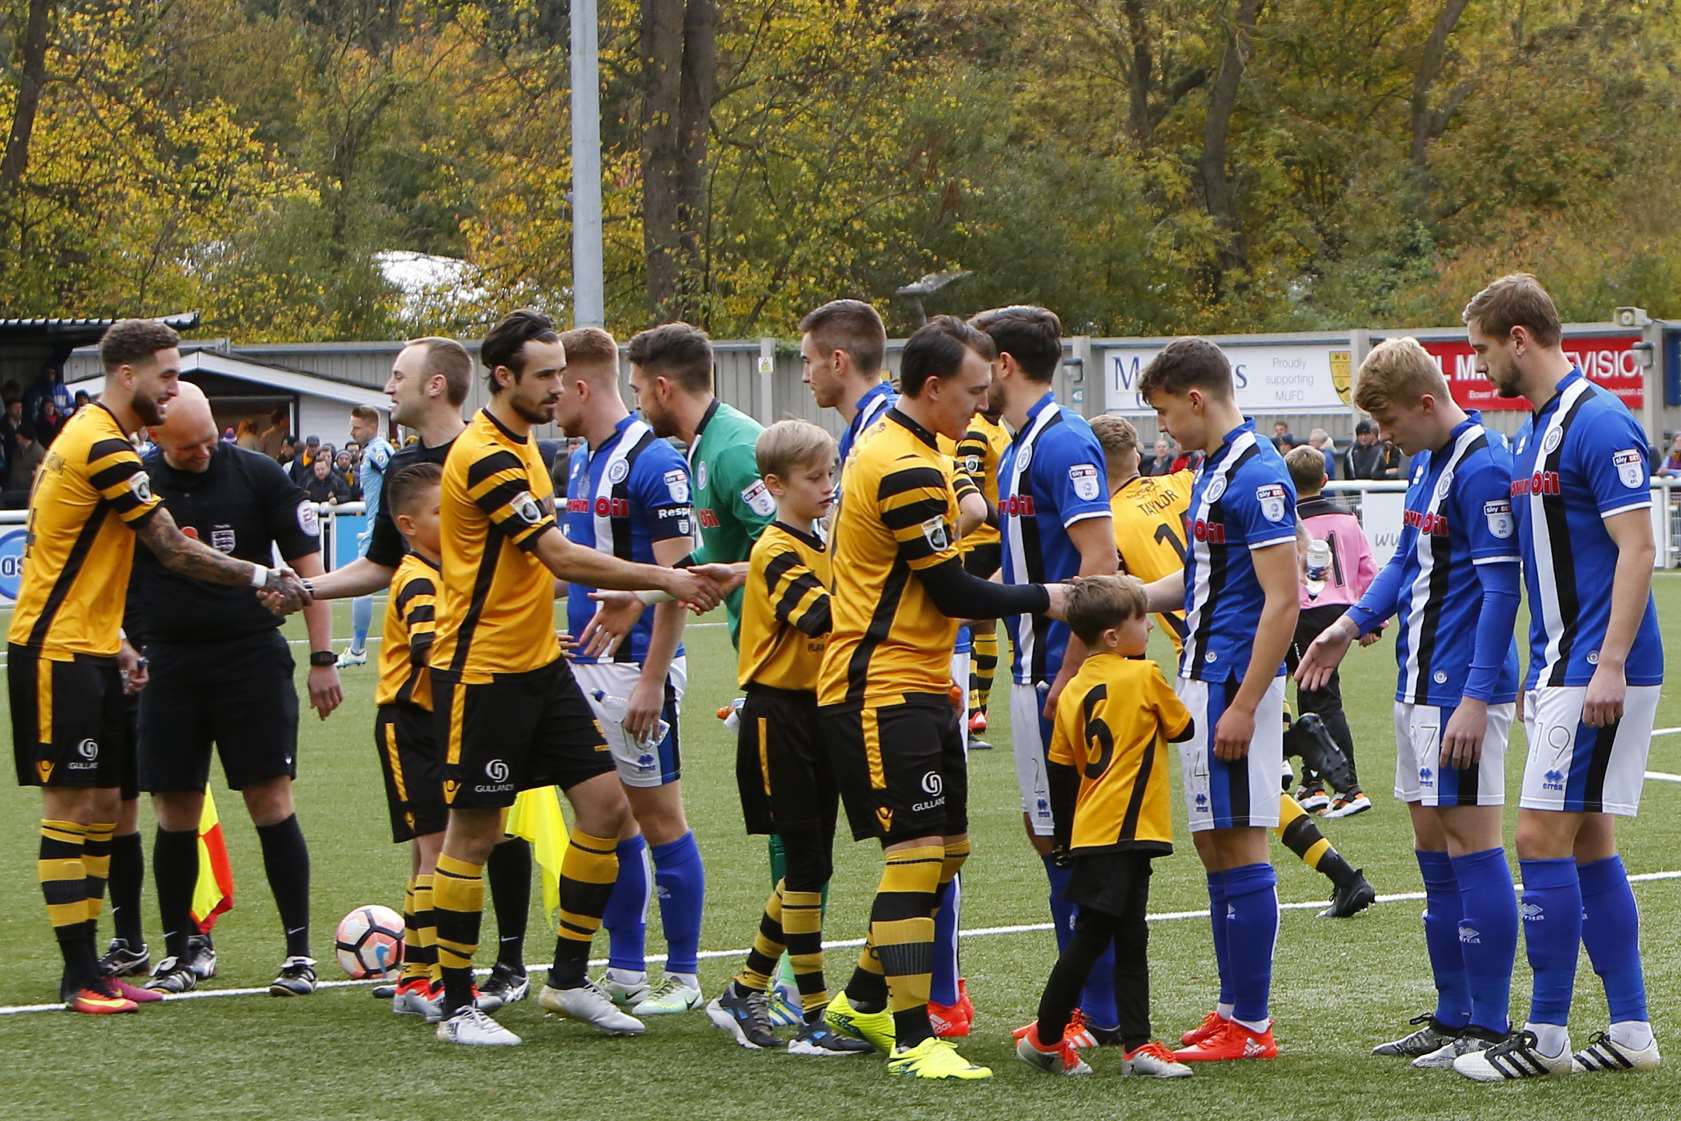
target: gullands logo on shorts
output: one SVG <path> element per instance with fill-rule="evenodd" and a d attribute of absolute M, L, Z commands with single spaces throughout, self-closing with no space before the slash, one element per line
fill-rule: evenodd
<path fill-rule="evenodd" d="M 484 773 L 491 782 L 477 785 L 473 788 L 476 793 L 501 793 L 512 789 L 512 784 L 507 781 L 510 773 L 508 765 L 502 759 L 492 759 L 485 764 Z"/>
<path fill-rule="evenodd" d="M 70 762 L 68 768 L 75 771 L 97 770 L 99 750 L 97 742 L 90 738 L 85 738 L 78 744 L 77 751 L 79 758 Z"/>
<path fill-rule="evenodd" d="M 943 794 L 943 778 L 936 770 L 925 773 L 920 782 L 921 788 L 925 794 L 929 795 L 929 799 L 924 801 L 913 804 L 912 808 L 916 813 L 937 808 L 943 805 L 945 801 Z"/>

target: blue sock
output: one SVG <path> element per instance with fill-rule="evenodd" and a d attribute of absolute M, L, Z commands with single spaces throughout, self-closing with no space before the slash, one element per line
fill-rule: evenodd
<path fill-rule="evenodd" d="M 1423 920 L 1427 950 L 1438 998 L 1434 1016 L 1446 1027 L 1458 1030 L 1468 1025 L 1471 1012 L 1471 995 L 1460 940 L 1461 894 L 1452 863 L 1446 851 L 1416 850 L 1415 854 L 1425 887 L 1426 905 Z"/>
<path fill-rule="evenodd" d="M 1063 951 L 1072 935 L 1074 907 L 1066 898 L 1066 890 L 1071 878 L 1071 869 L 1057 867 L 1051 855 L 1042 857 L 1050 887 L 1049 902 L 1059 954 Z"/>
<path fill-rule="evenodd" d="M 610 950 L 609 967 L 630 972 L 645 972 L 645 935 L 649 898 L 649 871 L 644 837 L 639 834 L 617 845 L 618 873 L 604 911 L 603 924 L 609 935 Z"/>
<path fill-rule="evenodd" d="M 1225 891 L 1228 908 L 1228 947 L 1234 1006 L 1233 1020 L 1264 1025 L 1269 1019 L 1270 984 L 1279 917 L 1275 869 L 1268 863 L 1257 863 L 1226 870 Z"/>
<path fill-rule="evenodd" d="M 1594 969 L 1604 983 L 1611 1023 L 1649 1020 L 1639 941 L 1639 916 L 1623 863 L 1617 854 L 1598 861 L 1577 865 L 1583 908 L 1582 937 Z"/>
<path fill-rule="evenodd" d="M 691 831 L 681 838 L 652 848 L 656 888 L 660 901 L 661 918 L 668 949 L 666 972 L 692 975 L 698 973 L 698 957 L 705 892 L 705 873 L 697 843 Z"/>
<path fill-rule="evenodd" d="M 1509 1013 L 1511 978 L 1518 935 L 1518 909 L 1512 878 L 1504 849 L 1499 847 L 1452 858 L 1452 869 L 1458 884 L 1461 914 L 1458 932 L 1458 948 L 1462 954 L 1470 1003 L 1470 1025 L 1492 1033 L 1504 1034 L 1510 1030 Z"/>
<path fill-rule="evenodd" d="M 1574 859 L 1566 858 L 1519 860 L 1524 887 L 1521 911 L 1528 960 L 1533 972 L 1533 989 L 1529 1023 L 1567 1026 L 1582 932 L 1582 892 Z"/>
<path fill-rule="evenodd" d="M 961 910 L 961 873 L 956 879 L 940 887 L 936 895 L 936 906 L 930 1000 L 934 1003 L 950 1006 L 958 1002 L 958 980 L 957 939 Z"/>
<path fill-rule="evenodd" d="M 353 627 L 352 650 L 365 651 L 367 637 L 371 626 L 372 616 L 372 596 L 361 596 L 352 600 L 352 623 Z"/>
<path fill-rule="evenodd" d="M 1210 871 L 1206 873 L 1210 902 L 1211 923 L 1219 984 L 1218 1004 L 1231 1005 L 1235 1000 L 1231 977 L 1228 928 L 1228 900 L 1226 884 L 1228 873 L 1223 871 Z"/>

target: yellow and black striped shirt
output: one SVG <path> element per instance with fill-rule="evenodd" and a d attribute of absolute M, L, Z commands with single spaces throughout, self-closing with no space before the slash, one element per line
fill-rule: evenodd
<path fill-rule="evenodd" d="M 510 431 L 483 409 L 452 445 L 444 467 L 440 500 L 442 560 L 431 666 L 434 672 L 448 672 L 467 684 L 483 684 L 498 674 L 531 672 L 560 658 L 554 618 L 554 578 L 533 551 L 543 534 L 555 529 L 552 483 L 533 440 Z"/>
<path fill-rule="evenodd" d="M 809 531 L 803 531 L 778 521 L 767 526 L 753 547 L 743 600 L 737 682 L 743 687 L 753 684 L 789 690 L 815 692 L 821 659 L 831 625 L 830 560 L 822 539 Z"/>
<path fill-rule="evenodd" d="M 1146 584 L 1184 570 L 1186 543 L 1186 520 L 1194 474 L 1188 470 L 1164 476 L 1136 476 L 1111 495 L 1112 522 L 1121 572 L 1134 576 Z M 1183 611 L 1158 614 L 1158 621 L 1168 632 L 1178 650 L 1182 646 L 1185 629 Z"/>
<path fill-rule="evenodd" d="M 1102 651 L 1089 655 L 1060 695 L 1048 758 L 1051 763 L 1074 767 L 1081 777 L 1069 849 L 1093 851 L 1135 849 L 1171 852 L 1172 830 L 1166 743 L 1183 739 L 1191 730 L 1191 714 L 1169 685 L 1154 660 L 1125 657 Z"/>
<path fill-rule="evenodd" d="M 913 572 L 959 558 L 956 538 L 957 500 L 953 488 L 954 463 L 932 433 L 894 407 L 858 439 L 842 483 L 843 496 L 832 540 L 831 634 L 819 676 L 819 704 L 862 703 L 869 706 L 897 702 L 905 693 L 946 694 L 950 684 L 950 659 L 958 622 L 943 615 Z"/>
<path fill-rule="evenodd" d="M 402 560 L 392 580 L 383 624 L 378 683 L 375 699 L 376 705 L 407 704 L 429 711 L 432 707 L 429 664 L 430 649 L 434 640 L 438 566 L 411 551 Z"/>
<path fill-rule="evenodd" d="M 1003 453 L 1010 443 L 1009 433 L 1001 422 L 983 413 L 976 413 L 962 441 L 957 442 L 956 454 L 959 466 L 970 476 L 991 509 L 995 510 L 998 502 L 998 467 Z M 1001 540 L 998 527 L 984 523 L 965 538 L 965 546 L 993 544 Z"/>
<path fill-rule="evenodd" d="M 120 648 L 120 628 L 135 548 L 135 528 L 160 507 L 141 461 L 112 411 L 96 402 L 73 415 L 47 450 L 31 491 L 21 583 L 7 641 L 37 650 L 48 660 L 67 661 L 77 654 L 115 656 Z"/>

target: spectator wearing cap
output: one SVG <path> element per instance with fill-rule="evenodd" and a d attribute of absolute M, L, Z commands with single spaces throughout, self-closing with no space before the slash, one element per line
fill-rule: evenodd
<path fill-rule="evenodd" d="M 292 480 L 307 489 L 308 480 L 315 462 L 322 454 L 321 442 L 318 436 L 310 435 L 305 440 L 302 447 L 298 449 L 291 468 Z"/>
<path fill-rule="evenodd" d="M 1370 419 L 1362 419 L 1356 425 L 1354 442 L 1343 455 L 1343 478 L 1353 480 L 1363 479 L 1392 480 L 1401 477 L 1402 463 L 1399 451 L 1388 440 L 1379 440 L 1377 427 Z"/>

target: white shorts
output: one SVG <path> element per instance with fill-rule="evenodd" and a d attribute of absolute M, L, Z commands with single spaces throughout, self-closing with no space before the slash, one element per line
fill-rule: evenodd
<path fill-rule="evenodd" d="M 669 725 L 669 731 L 653 751 L 643 751 L 625 736 L 619 723 L 609 717 L 595 695 L 598 691 L 607 697 L 627 698 L 641 676 L 641 665 L 633 662 L 573 663 L 572 671 L 600 725 L 622 783 L 629 787 L 654 788 L 679 780 L 681 768 L 679 730 L 681 702 L 686 686 L 686 655 L 673 658 L 668 671 L 662 717 Z"/>
<path fill-rule="evenodd" d="M 961 699 L 959 711 L 959 725 L 961 740 L 965 756 L 967 757 L 969 738 L 968 713 L 970 690 L 970 674 L 971 652 L 954 652 L 951 662 L 951 670 L 952 680 L 961 688 Z"/>
<path fill-rule="evenodd" d="M 1177 678 L 1176 691 L 1189 710 L 1195 726 L 1190 739 L 1178 745 L 1189 827 L 1193 832 L 1242 827 L 1274 828 L 1279 824 L 1280 815 L 1285 679 L 1279 676 L 1272 681 L 1257 708 L 1254 719 L 1254 734 L 1245 758 L 1227 762 L 1213 756 L 1214 729 L 1240 684 L 1236 680 L 1214 683 L 1186 678 Z"/>
<path fill-rule="evenodd" d="M 1011 728 L 1015 765 L 1023 812 L 1033 835 L 1047 837 L 1055 834 L 1048 787 L 1047 760 L 1052 723 L 1042 717 L 1041 712 L 1049 686 L 1012 682 L 1010 698 Z"/>
<path fill-rule="evenodd" d="M 1506 748 L 1515 712 L 1514 703 L 1490 705 L 1478 767 L 1464 770 L 1442 766 L 1440 761 L 1441 735 L 1455 709 L 1451 707 L 1395 702 L 1394 715 L 1397 755 L 1394 795 L 1398 800 L 1430 807 L 1503 806 Z"/>
<path fill-rule="evenodd" d="M 1627 687 L 1624 716 L 1613 728 L 1590 728 L 1580 722 L 1586 686 L 1541 686 L 1526 692 L 1524 699 L 1524 723 L 1529 745 L 1520 805 L 1524 809 L 1635 815 L 1638 810 L 1661 685 Z"/>

